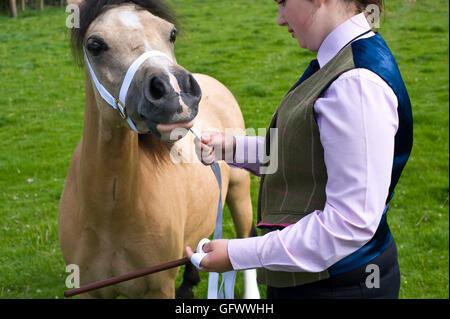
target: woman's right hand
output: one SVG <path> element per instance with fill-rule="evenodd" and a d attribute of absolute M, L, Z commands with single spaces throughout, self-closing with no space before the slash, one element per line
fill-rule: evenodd
<path fill-rule="evenodd" d="M 213 131 L 205 131 L 201 133 L 201 141 L 197 138 L 194 139 L 195 147 L 196 152 L 199 159 L 204 165 L 211 165 L 215 161 L 224 160 L 231 163 L 234 159 L 235 149 L 235 140 L 234 136 L 230 135 L 226 135 L 225 133 Z"/>

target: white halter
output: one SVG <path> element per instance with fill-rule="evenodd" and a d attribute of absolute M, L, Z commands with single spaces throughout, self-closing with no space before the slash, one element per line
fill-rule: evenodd
<path fill-rule="evenodd" d="M 135 125 L 131 119 L 128 115 L 126 109 L 126 97 L 130 86 L 135 74 L 139 69 L 143 62 L 147 60 L 157 56 L 166 58 L 172 63 L 173 63 L 172 59 L 162 52 L 157 50 L 147 51 L 140 56 L 132 63 L 127 72 L 123 81 L 118 99 L 108 92 L 105 87 L 101 84 L 96 76 L 94 71 L 89 61 L 85 48 L 83 48 L 85 54 L 86 60 L 88 66 L 90 71 L 91 77 L 99 93 L 104 100 L 111 106 L 116 110 L 117 110 L 122 118 L 127 121 L 131 129 L 137 133 L 139 133 Z"/>

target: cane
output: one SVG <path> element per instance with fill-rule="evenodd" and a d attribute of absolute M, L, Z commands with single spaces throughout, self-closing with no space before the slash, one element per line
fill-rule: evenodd
<path fill-rule="evenodd" d="M 126 274 L 111 278 L 101 281 L 95 282 L 79 288 L 72 289 L 64 292 L 64 297 L 69 297 L 90 291 L 113 285 L 121 282 L 126 281 L 147 275 L 166 270 L 176 267 L 184 265 L 190 262 L 188 258 L 186 257 L 181 259 L 150 267 Z"/>

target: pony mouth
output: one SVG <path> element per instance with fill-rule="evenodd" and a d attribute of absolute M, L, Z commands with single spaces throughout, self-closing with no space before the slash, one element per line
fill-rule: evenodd
<path fill-rule="evenodd" d="M 164 123 L 160 123 L 156 124 L 156 128 L 159 132 L 164 133 L 169 133 L 176 129 L 185 129 L 186 131 L 190 129 L 194 124 L 194 120 L 190 120 L 192 121 L 182 122 L 170 123 L 166 124 Z"/>
<path fill-rule="evenodd" d="M 189 121 L 183 121 L 172 123 L 160 123 L 152 122 L 152 129 L 147 133 L 153 133 L 159 139 L 163 142 L 170 144 L 172 144 L 180 140 L 187 135 L 189 130 L 194 124 L 194 119 Z"/>

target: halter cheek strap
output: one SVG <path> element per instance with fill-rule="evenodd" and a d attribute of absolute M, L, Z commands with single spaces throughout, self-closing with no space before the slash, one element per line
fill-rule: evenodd
<path fill-rule="evenodd" d="M 134 132 L 139 133 L 134 123 L 127 113 L 126 108 L 126 98 L 129 88 L 136 73 L 140 67 L 147 59 L 151 60 L 156 57 L 162 57 L 168 60 L 173 63 L 172 59 L 162 52 L 157 50 L 153 50 L 145 52 L 134 61 L 129 68 L 126 74 L 121 87 L 119 95 L 119 98 L 116 98 L 111 94 L 108 91 L 99 81 L 91 65 L 85 48 L 83 48 L 85 55 L 86 60 L 90 73 L 92 79 L 98 91 L 101 96 L 113 109 L 117 110 L 122 118 L 127 121 L 130 127 Z"/>

